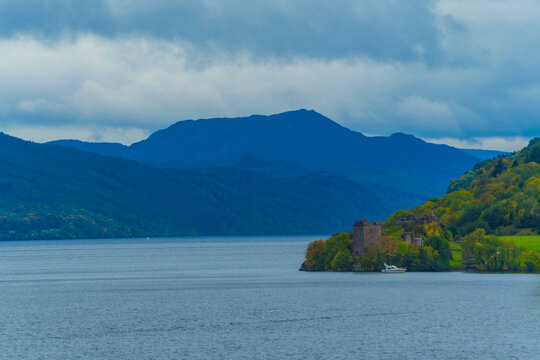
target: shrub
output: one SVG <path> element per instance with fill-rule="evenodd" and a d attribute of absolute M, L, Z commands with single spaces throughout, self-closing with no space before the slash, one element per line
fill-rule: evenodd
<path fill-rule="evenodd" d="M 331 262 L 331 266 L 332 270 L 341 271 L 346 271 L 351 270 L 353 261 L 352 257 L 349 251 L 340 250 L 335 256 Z"/>
<path fill-rule="evenodd" d="M 308 246 L 306 250 L 306 259 L 305 264 L 306 270 L 311 271 L 320 271 L 324 270 L 325 266 L 325 242 L 322 240 L 318 240 L 311 242 Z"/>

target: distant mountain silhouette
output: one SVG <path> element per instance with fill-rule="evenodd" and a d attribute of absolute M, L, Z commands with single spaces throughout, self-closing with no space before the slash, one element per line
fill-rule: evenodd
<path fill-rule="evenodd" d="M 128 157 L 128 147 L 122 144 L 116 143 L 99 142 L 95 143 L 76 140 L 59 140 L 49 142 L 48 144 L 58 145 L 75 148 L 84 151 L 96 153 L 98 154 L 116 157 Z"/>
<path fill-rule="evenodd" d="M 458 149 L 461 150 L 461 151 L 471 155 L 478 158 L 480 160 L 492 159 L 500 155 L 506 155 L 510 154 L 509 152 L 493 150 L 473 149 Z"/>
<path fill-rule="evenodd" d="M 28 142 L 0 133 L 0 239 L 100 238 L 106 237 L 197 235 L 278 234 L 299 234 L 328 233 L 348 228 L 353 220 L 364 214 L 381 217 L 393 206 L 390 200 L 354 182 L 336 176 L 316 173 L 294 166 L 294 177 L 289 166 L 270 161 L 264 162 L 247 158 L 234 162 L 243 166 L 202 168 L 191 170 L 154 168 L 135 161 L 101 155 L 69 148 Z M 271 177 L 261 173 L 280 169 L 281 176 Z M 265 170 L 260 172 L 243 169 L 241 167 L 252 167 L 254 163 Z"/>
<path fill-rule="evenodd" d="M 313 111 L 299 110 L 275 115 L 182 121 L 153 134 L 147 139 L 129 146 L 112 143 L 90 143 L 73 140 L 56 141 L 51 144 L 37 144 L 0 134 L 0 239 L 27 239 L 195 235 L 280 234 L 331 233 L 348 230 L 356 218 L 385 219 L 398 208 L 408 208 L 431 197 L 443 194 L 450 179 L 458 177 L 477 162 L 477 158 L 449 146 L 431 144 L 409 135 L 399 133 L 386 137 L 368 137 L 345 128 Z"/>
<path fill-rule="evenodd" d="M 479 159 L 449 146 L 430 144 L 411 135 L 396 133 L 389 137 L 367 137 L 360 133 L 347 129 L 315 111 L 297 110 L 269 116 L 254 115 L 242 118 L 222 118 L 180 121 L 165 129 L 155 132 L 145 140 L 127 146 L 105 143 L 87 143 L 62 140 L 51 143 L 76 147 L 83 150 L 114 156 L 120 156 L 162 167 L 180 167 L 202 161 L 211 162 L 227 161 L 246 156 L 270 160 L 283 161 L 316 170 L 338 170 L 346 168 L 399 169 L 421 169 L 437 167 L 446 173 L 465 170 Z"/>
<path fill-rule="evenodd" d="M 200 168 L 231 167 L 254 171 L 267 176 L 286 175 L 296 176 L 302 169 L 348 179 L 373 192 L 384 192 L 383 197 L 392 198 L 394 208 L 411 206 L 414 202 L 408 203 L 413 199 L 422 200 L 443 194 L 449 181 L 473 166 L 480 159 L 450 146 L 428 143 L 411 135 L 397 133 L 387 137 L 368 137 L 339 125 L 328 118 L 312 110 L 297 110 L 269 116 L 256 115 L 240 118 L 222 118 L 180 121 L 165 129 L 155 132 L 145 140 L 126 146 L 117 144 L 89 143 L 67 140 L 51 142 L 58 145 L 75 147 L 84 150 L 112 156 L 118 156 L 146 163 L 156 167 L 168 167 L 186 169 Z"/>

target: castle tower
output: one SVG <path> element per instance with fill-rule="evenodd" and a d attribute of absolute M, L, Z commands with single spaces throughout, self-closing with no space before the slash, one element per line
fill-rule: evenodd
<path fill-rule="evenodd" d="M 380 243 L 381 235 L 381 221 L 379 220 L 375 223 L 370 223 L 365 217 L 362 222 L 356 221 L 353 226 L 353 241 L 351 244 L 351 251 L 353 255 L 358 256 L 363 254 L 366 250 L 375 245 Z"/>

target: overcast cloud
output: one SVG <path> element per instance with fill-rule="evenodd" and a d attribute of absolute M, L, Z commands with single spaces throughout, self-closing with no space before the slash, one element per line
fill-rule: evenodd
<path fill-rule="evenodd" d="M 240 0 L 168 1 L 119 0 L 31 1 L 0 1 L 0 130 L 35 141 L 63 138 L 130 143 L 142 139 L 151 132 L 181 119 L 275 113 L 298 108 L 314 109 L 350 128 L 368 134 L 386 135 L 399 131 L 452 145 L 513 150 L 523 146 L 532 136 L 540 136 L 540 3 L 529 1 L 407 2 L 399 1 L 275 1 L 257 2 Z"/>

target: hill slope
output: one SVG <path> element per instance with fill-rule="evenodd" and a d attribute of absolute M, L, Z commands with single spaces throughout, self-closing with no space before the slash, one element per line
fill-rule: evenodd
<path fill-rule="evenodd" d="M 382 215 L 389 206 L 385 199 L 345 179 L 335 180 L 332 176 L 316 174 L 305 170 L 294 177 L 271 177 L 243 169 L 226 167 L 204 170 L 157 169 L 134 161 L 100 155 L 69 148 L 33 143 L 0 134 L 0 239 L 22 239 L 192 235 L 328 233 L 349 226 L 353 219 L 368 211 Z"/>
<path fill-rule="evenodd" d="M 494 150 L 472 149 L 462 149 L 460 148 L 459 150 L 475 157 L 479 159 L 480 160 L 492 159 L 499 156 L 505 156 L 509 155 L 509 152 L 500 151 Z"/>
<path fill-rule="evenodd" d="M 315 111 L 299 110 L 268 116 L 255 115 L 243 118 L 224 118 L 180 121 L 167 128 L 156 132 L 147 139 L 129 146 L 105 143 L 87 143 L 70 140 L 55 141 L 54 144 L 72 147 L 107 155 L 124 157 L 162 168 L 197 169 L 208 169 L 224 167 L 232 167 L 256 172 L 268 177 L 296 177 L 307 172 L 333 177 L 337 182 L 346 181 L 357 184 L 358 189 L 369 193 L 368 197 L 385 198 L 388 206 L 382 211 L 369 211 L 360 216 L 386 217 L 398 208 L 407 207 L 431 197 L 443 194 L 448 182 L 476 163 L 479 159 L 449 146 L 427 143 L 413 136 L 398 133 L 388 137 L 369 137 L 343 127 Z"/>
<path fill-rule="evenodd" d="M 540 234 L 540 138 L 532 139 L 528 146 L 516 153 L 479 163 L 471 170 L 466 172 L 460 178 L 450 182 L 446 195 L 431 199 L 421 206 L 407 210 L 400 210 L 390 217 L 386 224 L 391 232 L 412 231 L 426 235 L 437 234 L 449 239 L 453 236 L 460 237 L 471 233 L 478 228 L 482 228 L 489 234 L 503 235 L 526 234 Z M 420 221 L 434 214 L 440 223 Z"/>
<path fill-rule="evenodd" d="M 427 143 L 413 136 L 397 133 L 389 137 L 367 137 L 358 132 L 352 131 L 314 111 L 298 110 L 267 116 L 254 115 L 242 118 L 221 118 L 180 121 L 165 129 L 155 132 L 145 140 L 128 146 L 106 143 L 86 143 L 78 141 L 62 140 L 51 143 L 75 147 L 85 150 L 115 156 L 120 156 L 163 167 L 183 167 L 187 164 L 204 161 L 219 162 L 246 156 L 270 160 L 284 161 L 317 170 L 350 168 L 397 169 L 439 168 L 447 173 L 460 169 L 466 164 L 473 164 L 479 159 L 447 145 L 438 145 Z M 444 161 L 449 165 L 444 167 L 433 163 L 437 161 Z"/>

